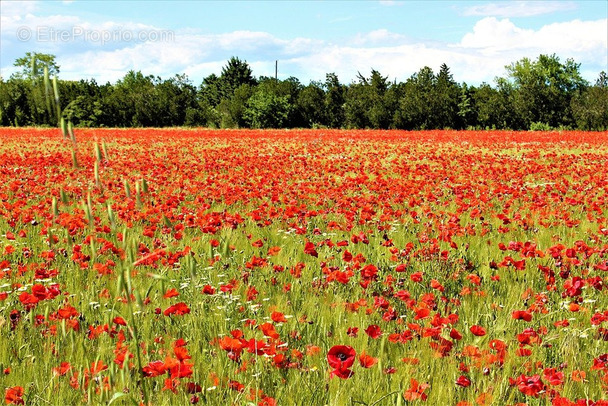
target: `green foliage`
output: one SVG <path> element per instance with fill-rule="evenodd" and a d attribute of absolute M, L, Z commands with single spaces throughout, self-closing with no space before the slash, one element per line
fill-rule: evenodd
<path fill-rule="evenodd" d="M 24 57 L 19 58 L 14 62 L 14 66 L 21 68 L 21 71 L 14 74 L 13 77 L 19 79 L 28 79 L 32 80 L 41 77 L 43 74 L 45 66 L 46 67 L 50 76 L 58 75 L 60 69 L 59 65 L 56 64 L 54 55 L 34 52 L 27 52 Z"/>
<path fill-rule="evenodd" d="M 600 131 L 608 129 L 608 77 L 605 72 L 601 72 L 596 82 L 595 86 L 587 88 L 575 94 L 571 102 L 572 113 L 577 127 L 584 130 L 598 130 Z"/>
<path fill-rule="evenodd" d="M 383 77 L 378 71 L 372 69 L 370 78 L 366 78 L 359 74 L 358 76 L 359 82 L 351 84 L 347 91 L 344 107 L 345 115 L 345 126 L 351 128 L 365 128 L 386 129 L 390 127 L 394 109 L 394 105 L 391 101 L 389 90 L 391 85 L 387 77 Z"/>
<path fill-rule="evenodd" d="M 511 98 L 512 107 L 517 117 L 518 127 L 529 128 L 533 122 L 542 122 L 554 127 L 571 124 L 573 120 L 570 104 L 575 92 L 585 89 L 588 84 L 580 75 L 580 64 L 576 64 L 572 59 L 568 59 L 565 63 L 561 63 L 559 58 L 555 54 L 550 56 L 546 55 L 541 55 L 534 61 L 524 58 L 506 67 L 507 71 L 506 81 L 513 86 L 514 91 Z M 501 85 L 506 87 L 506 82 Z"/>
<path fill-rule="evenodd" d="M 31 125 L 38 124 L 31 121 L 30 107 L 31 109 L 30 97 L 31 89 L 25 81 L 12 79 L 5 82 L 0 79 L 0 125 L 5 126 L 16 126 Z"/>
<path fill-rule="evenodd" d="M 512 128 L 512 111 L 509 107 L 508 101 L 508 97 L 510 89 L 506 90 L 500 88 L 496 89 L 483 82 L 479 87 L 471 89 L 473 105 L 473 108 L 476 113 L 476 119 L 474 122 L 478 127 L 491 129 L 502 128 Z M 466 124 L 472 125 L 471 121 Z"/>
<path fill-rule="evenodd" d="M 392 128 L 412 130 L 480 128 L 524 130 L 542 128 L 576 128 L 586 130 L 603 130 L 608 128 L 608 78 L 604 72 L 592 87 L 580 76 L 580 65 L 569 59 L 562 63 L 556 55 L 541 55 L 535 60 L 524 58 L 507 66 L 505 77 L 498 77 L 494 87 L 484 83 L 478 86 L 456 83 L 447 64 L 442 64 L 436 74 L 430 67 L 424 67 L 403 82 L 391 81 L 373 68 L 369 77 L 359 74 L 356 82 L 346 85 L 341 83 L 335 73 L 327 73 L 324 82 L 312 82 L 305 87 L 294 76 L 284 80 L 266 77 L 256 78 L 247 62 L 235 57 L 230 58 L 219 74 L 209 74 L 196 89 L 185 74 L 178 75 L 166 80 L 132 70 L 114 84 L 98 84 L 93 80 L 67 81 L 50 79 L 60 71 L 53 55 L 28 53 L 14 63 L 23 69 L 5 81 L 0 78 L 0 126 L 55 126 L 61 118 L 83 127 L 137 127 L 200 126 L 215 128 L 269 127 Z M 59 117 L 53 105 L 64 108 Z M 44 80 L 44 69 L 48 71 L 48 79 Z"/>
<path fill-rule="evenodd" d="M 411 76 L 405 83 L 402 96 L 399 101 L 399 107 L 395 114 L 394 123 L 396 128 L 412 130 L 415 129 L 428 129 L 433 128 L 432 105 L 433 90 L 436 85 L 436 78 L 432 69 L 428 67 L 424 67 L 417 73 Z"/>
<path fill-rule="evenodd" d="M 136 72 L 129 71 L 124 78 L 118 81 L 115 86 L 110 99 L 110 103 L 115 109 L 119 115 L 120 122 L 128 126 L 138 127 L 145 126 L 155 126 L 157 116 L 151 107 L 152 103 L 155 103 L 154 96 L 154 88 L 157 80 L 152 76 L 144 76 L 141 71 Z"/>
<path fill-rule="evenodd" d="M 226 97 L 230 95 L 243 85 L 247 85 L 254 86 L 257 81 L 253 78 L 252 71 L 246 61 L 242 61 L 236 57 L 231 57 L 227 64 L 223 69 L 220 77 L 222 85 L 222 97 Z"/>
<path fill-rule="evenodd" d="M 247 107 L 245 111 L 245 118 L 252 128 L 279 128 L 284 127 L 288 120 L 291 110 L 290 97 L 287 95 L 280 96 L 270 91 L 262 89 L 258 89 L 247 102 Z"/>
<path fill-rule="evenodd" d="M 447 129 L 462 128 L 459 113 L 459 103 L 461 96 L 461 87 L 455 82 L 448 66 L 445 63 L 440 66 L 440 70 L 437 75 L 435 85 L 432 91 L 432 114 L 435 120 L 435 127 Z"/>
<path fill-rule="evenodd" d="M 462 127 L 460 128 L 466 128 L 472 124 L 476 121 L 473 97 L 473 90 L 468 87 L 466 83 L 463 83 L 460 93 L 459 97 L 458 108 L 458 112 L 457 114 L 461 121 Z"/>
<path fill-rule="evenodd" d="M 325 86 L 326 91 L 325 100 L 325 111 L 327 115 L 327 126 L 334 128 L 341 128 L 344 124 L 344 107 L 346 87 L 339 82 L 338 76 L 334 73 L 330 73 L 326 75 Z"/>
<path fill-rule="evenodd" d="M 550 131 L 554 129 L 549 125 L 550 124 L 539 122 L 533 122 L 535 123 L 531 123 L 530 128 L 531 131 Z"/>
<path fill-rule="evenodd" d="M 248 84 L 242 84 L 235 90 L 231 96 L 222 100 L 217 108 L 220 119 L 220 124 L 222 128 L 237 128 L 246 126 L 246 112 L 249 100 L 252 94 L 253 90 L 252 86 Z"/>
<path fill-rule="evenodd" d="M 327 114 L 324 108 L 325 94 L 321 84 L 313 82 L 303 88 L 299 93 L 294 106 L 295 110 L 299 112 L 302 127 L 313 127 L 316 125 L 322 125 L 327 123 Z"/>
<path fill-rule="evenodd" d="M 221 80 L 216 74 L 212 74 L 204 79 L 199 89 L 199 97 L 200 101 L 211 107 L 217 106 L 220 102 L 222 98 L 222 91 Z"/>

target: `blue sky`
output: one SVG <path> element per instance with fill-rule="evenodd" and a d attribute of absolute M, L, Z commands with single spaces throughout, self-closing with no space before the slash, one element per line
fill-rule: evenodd
<path fill-rule="evenodd" d="M 561 59 L 572 58 L 581 64 L 581 72 L 592 82 L 601 70 L 608 70 L 608 2 L 603 0 L 585 1 L 323 1 L 105 1 L 78 0 L 74 1 L 1 1 L 0 69 L 3 77 L 11 76 L 14 60 L 29 51 L 53 53 L 61 67 L 60 77 L 66 79 L 95 78 L 98 82 L 117 81 L 130 69 L 167 78 L 185 72 L 196 86 L 210 73 L 219 73 L 228 58 L 233 55 L 249 61 L 256 76 L 274 74 L 274 61 L 279 59 L 279 77 L 296 76 L 305 84 L 312 80 L 323 80 L 326 72 L 336 72 L 343 83 L 355 80 L 358 71 L 366 75 L 373 68 L 393 79 L 404 80 L 426 65 L 436 70 L 444 62 L 450 67 L 457 81 L 473 84 L 492 82 L 495 77 L 504 74 L 504 66 L 523 57 L 536 58 L 540 53 L 557 54 Z"/>

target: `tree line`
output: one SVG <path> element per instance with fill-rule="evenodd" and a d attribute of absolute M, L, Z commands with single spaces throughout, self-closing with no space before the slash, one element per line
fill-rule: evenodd
<path fill-rule="evenodd" d="M 131 71 L 115 83 L 98 84 L 94 79 L 76 81 L 58 80 L 60 102 L 64 119 L 82 127 L 148 127 L 197 126 L 217 128 L 355 128 L 423 130 L 434 129 L 502 129 L 525 130 L 572 129 L 603 131 L 608 129 L 608 75 L 603 71 L 592 85 L 582 78 L 579 65 L 570 59 L 563 62 L 555 55 L 541 55 L 535 60 L 524 58 L 507 66 L 505 76 L 496 78 L 494 85 L 484 83 L 474 86 L 456 82 L 448 66 L 444 63 L 437 72 L 425 66 L 403 82 L 392 81 L 373 68 L 368 76 L 359 73 L 355 81 L 343 85 L 335 73 L 328 73 L 323 81 L 313 81 L 304 86 L 295 76 L 284 80 L 263 76 L 255 77 L 247 62 L 234 57 L 227 61 L 219 75 L 211 74 L 197 87 L 183 74 L 166 79 Z M 52 54 L 27 53 L 24 57 L 16 60 L 14 65 L 22 69 L 7 80 L 0 79 L 0 126 L 57 126 L 57 118 L 51 110 L 42 72 L 44 67 L 50 75 L 57 75 L 60 70 Z"/>

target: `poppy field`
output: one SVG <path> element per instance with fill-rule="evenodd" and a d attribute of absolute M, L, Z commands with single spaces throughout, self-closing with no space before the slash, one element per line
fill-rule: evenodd
<path fill-rule="evenodd" d="M 0 385 L 6 404 L 225 405 L 507 405 L 608 406 L 608 132 L 590 132 L 266 130 L 101 129 L 76 131 L 76 143 L 63 138 L 57 129 L 2 129 L 0 133 Z"/>

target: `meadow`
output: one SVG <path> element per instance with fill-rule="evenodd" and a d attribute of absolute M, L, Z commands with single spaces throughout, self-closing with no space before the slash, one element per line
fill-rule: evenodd
<path fill-rule="evenodd" d="M 75 143 L 63 138 L 59 129 L 1 129 L 0 134 L 0 381 L 6 404 L 225 405 L 511 405 L 608 406 L 608 132 L 284 130 L 76 129 Z"/>

